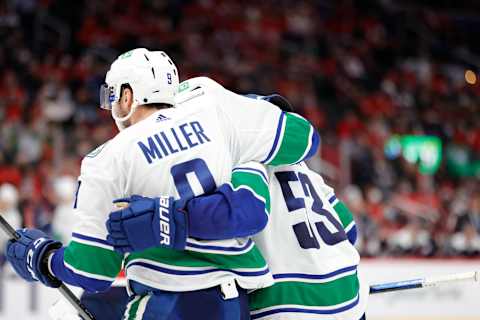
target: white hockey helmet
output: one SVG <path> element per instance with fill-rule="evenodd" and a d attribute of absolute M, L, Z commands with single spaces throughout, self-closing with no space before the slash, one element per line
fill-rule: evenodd
<path fill-rule="evenodd" d="M 106 75 L 105 83 L 100 87 L 100 107 L 112 111 L 112 116 L 120 130 L 124 128 L 123 123 L 130 118 L 138 105 L 143 105 L 157 103 L 161 103 L 174 105 L 174 99 L 178 89 L 179 80 L 178 73 L 176 66 L 165 52 L 161 51 L 150 51 L 144 48 L 138 48 L 120 55 L 112 64 Z M 122 117 L 117 111 L 123 85 L 129 85 L 133 93 L 133 103 L 130 112 L 126 115 Z"/>

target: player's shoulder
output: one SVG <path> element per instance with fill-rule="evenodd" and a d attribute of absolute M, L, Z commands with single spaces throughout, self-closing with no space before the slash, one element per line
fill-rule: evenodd
<path fill-rule="evenodd" d="M 112 161 L 115 161 L 121 158 L 122 153 L 129 151 L 129 144 L 139 135 L 141 130 L 142 130 L 141 126 L 134 125 L 124 129 L 116 134 L 115 136 L 91 151 L 83 158 L 82 162 L 82 166 L 87 166 L 91 165 L 98 166 L 106 166 L 110 165 Z"/>
<path fill-rule="evenodd" d="M 109 140 L 104 143 L 96 147 L 86 155 L 85 154 L 84 160 L 88 159 L 92 159 L 96 158 L 102 154 L 102 153 L 106 148 L 108 144 L 111 140 Z"/>
<path fill-rule="evenodd" d="M 179 85 L 179 89 L 178 93 L 175 98 L 176 106 L 189 105 L 193 102 L 199 98 L 203 100 L 209 100 L 218 101 L 218 98 L 226 93 L 226 89 L 220 84 L 214 80 L 210 78 L 206 77 L 196 77 L 184 81 Z"/>
<path fill-rule="evenodd" d="M 263 164 L 255 161 L 251 161 L 249 162 L 248 162 L 236 165 L 232 170 L 233 173 L 238 172 L 245 172 L 258 175 L 265 179 L 265 180 L 268 184 L 269 179 L 268 178 L 268 173 L 266 165 Z"/>
<path fill-rule="evenodd" d="M 109 162 L 116 156 L 113 153 L 112 143 L 113 139 L 110 139 L 104 143 L 94 149 L 84 156 L 81 163 L 81 170 L 82 174 L 91 171 L 97 171 L 97 167 L 100 170 L 104 170 L 101 168 L 109 168 L 110 166 Z"/>
<path fill-rule="evenodd" d="M 150 125 L 149 124 L 151 116 L 148 117 L 148 118 L 134 125 L 128 127 L 119 132 L 116 136 L 109 140 L 104 152 L 104 156 L 113 157 L 119 159 L 123 158 L 123 154 L 130 152 L 132 144 L 136 143 L 139 137 L 143 136 L 145 132 L 149 132 Z"/>
<path fill-rule="evenodd" d="M 313 183 L 314 187 L 318 187 L 322 193 L 326 196 L 330 198 L 335 192 L 334 188 L 327 184 L 321 174 L 309 168 L 305 162 L 302 162 L 298 164 L 301 168 L 302 171 L 303 169 L 303 173 L 307 175 L 312 183 Z"/>
<path fill-rule="evenodd" d="M 289 165 L 275 166 L 267 166 L 269 174 L 272 174 L 276 172 L 283 172 L 288 171 L 301 172 L 305 171 L 305 167 L 303 166 L 303 162 L 301 163 L 293 164 Z"/>
<path fill-rule="evenodd" d="M 296 164 L 285 166 L 272 167 L 268 167 L 268 175 L 271 182 L 279 179 L 277 173 L 284 172 L 291 172 L 291 175 L 289 179 L 299 180 L 303 183 L 307 182 L 311 183 L 316 190 L 320 192 L 320 196 L 327 197 L 325 198 L 330 199 L 335 193 L 334 189 L 326 183 L 321 174 L 309 168 L 305 162 L 301 162 Z M 278 182 L 282 183 L 281 181 Z"/>
<path fill-rule="evenodd" d="M 200 77 L 196 77 L 186 80 L 179 84 L 179 88 L 178 90 L 179 94 L 182 94 L 194 91 L 194 90 L 203 89 L 209 91 L 220 91 L 225 89 L 221 84 L 212 79 L 207 77 L 202 76 Z"/>
<path fill-rule="evenodd" d="M 302 161 L 302 162 L 295 164 L 284 166 L 268 167 L 269 174 L 273 174 L 277 172 L 281 172 L 292 171 L 296 173 L 296 174 L 300 173 L 309 177 L 309 179 L 316 182 L 317 183 L 325 184 L 323 177 L 318 173 L 314 170 L 310 169 L 306 163 Z"/>

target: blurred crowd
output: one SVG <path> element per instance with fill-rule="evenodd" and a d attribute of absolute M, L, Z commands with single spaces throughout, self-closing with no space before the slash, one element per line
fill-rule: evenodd
<path fill-rule="evenodd" d="M 252 1 L 219 0 L 177 1 L 150 0 L 114 1 L 7 0 L 0 2 L 0 170 L 0 211 L 10 216 L 14 224 L 40 228 L 63 238 L 61 227 L 72 203 L 81 157 L 117 133 L 109 113 L 98 108 L 98 89 L 110 64 L 117 55 L 134 47 L 166 50 L 176 63 L 182 80 L 201 75 L 212 77 L 227 87 L 242 93 L 281 93 L 290 100 L 297 110 L 316 125 L 322 135 L 322 150 L 318 157 L 337 173 L 330 182 L 356 215 L 360 236 L 358 247 L 364 256 L 400 255 L 421 256 L 476 256 L 480 250 L 480 86 L 476 78 L 480 61 L 477 31 L 480 27 L 480 5 L 458 0 L 454 9 L 448 6 L 449 1 L 439 1 L 435 7 L 428 7 L 428 1 L 278 0 Z M 400 157 L 393 159 L 385 153 L 385 144 L 392 135 L 438 135 L 443 145 L 441 168 L 433 175 L 420 174 L 417 166 Z"/>

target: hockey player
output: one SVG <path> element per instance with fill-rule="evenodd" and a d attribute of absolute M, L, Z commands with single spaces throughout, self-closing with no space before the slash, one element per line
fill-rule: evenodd
<path fill-rule="evenodd" d="M 28 281 L 38 280 L 48 286 L 55 287 L 59 285 L 59 280 L 92 291 L 106 291 L 124 264 L 132 296 L 125 314 L 125 319 L 248 319 L 246 290 L 260 288 L 270 284 L 272 280 L 265 262 L 256 246 L 247 239 L 230 239 L 222 241 L 176 240 L 185 238 L 185 216 L 172 209 L 176 203 L 167 198 L 159 202 L 161 215 L 155 226 L 157 232 L 153 235 L 164 246 L 126 255 L 115 252 L 107 239 L 106 220 L 112 208 L 112 200 L 138 194 L 153 196 L 160 194 L 172 194 L 185 201 L 206 192 L 213 192 L 216 186 L 229 181 L 233 167 L 241 163 L 256 161 L 273 165 L 296 163 L 314 154 L 318 145 L 318 135 L 306 120 L 293 114 L 286 113 L 268 102 L 251 100 L 227 90 L 212 80 L 205 78 L 195 79 L 180 87 L 176 102 L 174 100 L 178 87 L 178 75 L 176 67 L 164 52 L 136 49 L 123 54 L 112 64 L 101 92 L 102 107 L 112 110 L 112 115 L 121 131 L 117 136 L 83 158 L 76 199 L 74 206 L 78 220 L 68 246 L 64 247 L 38 230 L 28 229 L 18 230 L 21 237 L 18 241 L 8 241 L 7 258 L 19 275 Z M 258 186 L 258 193 L 263 195 L 252 202 L 251 210 L 258 210 L 264 217 L 269 198 L 264 185 Z M 235 190 L 228 185 L 219 191 L 226 197 Z M 257 193 L 255 183 L 249 188 L 244 193 Z M 260 220 L 257 228 L 261 229 L 266 224 Z M 189 249 L 175 252 L 174 248 Z"/>
<path fill-rule="evenodd" d="M 363 319 L 368 295 L 368 286 L 358 279 L 357 270 L 359 255 L 354 246 L 357 235 L 353 216 L 346 206 L 336 198 L 334 190 L 325 184 L 321 176 L 309 169 L 305 163 L 269 169 L 267 175 L 263 177 L 265 181 L 270 181 L 271 205 L 271 216 L 267 227 L 253 238 L 266 259 L 275 281 L 273 286 L 253 291 L 250 296 L 251 319 L 339 319 L 352 320 Z M 241 236 L 228 226 L 235 226 L 239 232 L 247 229 L 243 224 L 248 224 L 248 219 L 254 219 L 253 213 L 245 213 L 241 205 L 233 205 L 237 196 L 234 192 L 226 197 L 220 197 L 215 193 L 201 196 L 190 200 L 185 207 L 188 223 L 194 229 L 204 228 L 203 237 L 217 239 L 222 237 L 223 230 L 229 230 L 229 237 Z M 121 226 L 114 238 L 114 243 L 122 243 L 122 246 L 116 246 L 116 250 L 133 251 L 140 243 L 145 247 L 159 245 L 158 242 L 149 242 L 140 237 L 130 236 L 135 231 L 151 232 L 151 223 L 144 223 L 139 219 L 159 215 L 152 204 L 158 200 L 141 197 L 136 197 L 128 208 L 112 213 L 109 223 L 113 221 Z M 289 103 L 278 95 L 263 97 L 285 109 L 291 111 Z M 241 168 L 234 169 L 233 175 L 239 172 L 250 172 L 252 165 L 248 164 Z M 229 217 L 219 225 L 217 217 Z M 138 207 L 153 208 L 139 212 Z"/>
<path fill-rule="evenodd" d="M 254 291 L 250 297 L 250 303 L 252 319 L 293 319 L 297 320 L 308 319 L 337 319 L 352 320 L 361 319 L 365 312 L 369 288 L 358 277 L 357 270 L 359 255 L 353 245 L 356 238 L 356 229 L 352 215 L 344 204 L 337 199 L 332 188 L 328 187 L 321 177 L 302 163 L 269 170 L 272 216 L 266 228 L 253 238 L 266 259 L 274 278 L 275 284 L 270 287 Z"/>
<path fill-rule="evenodd" d="M 357 230 L 352 214 L 344 203 L 338 200 L 332 188 L 325 184 L 321 176 L 308 168 L 304 162 L 296 165 L 268 169 L 271 195 L 271 209 L 272 215 L 267 227 L 253 238 L 266 259 L 274 278 L 275 284 L 270 287 L 254 291 L 250 296 L 251 319 L 274 320 L 340 319 L 347 320 L 364 319 L 368 295 L 368 285 L 358 277 L 357 268 L 360 258 L 354 246 L 357 236 Z M 291 105 L 283 98 L 276 103 L 285 111 L 293 111 Z"/>

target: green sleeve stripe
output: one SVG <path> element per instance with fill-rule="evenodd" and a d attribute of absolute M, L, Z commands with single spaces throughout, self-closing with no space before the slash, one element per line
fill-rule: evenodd
<path fill-rule="evenodd" d="M 250 309 L 256 310 L 279 305 L 296 305 L 325 307 L 337 305 L 353 299 L 359 294 L 359 281 L 356 273 L 329 282 L 321 283 L 312 283 L 292 281 L 276 282 L 273 286 L 254 291 L 250 296 Z"/>
<path fill-rule="evenodd" d="M 178 267 L 197 268 L 212 267 L 220 269 L 258 269 L 265 268 L 266 262 L 257 246 L 253 246 L 252 249 L 245 253 L 238 255 L 226 255 L 210 253 L 204 253 L 186 250 L 187 251 L 180 251 L 157 247 L 135 253 L 131 253 L 126 259 L 125 266 L 135 259 L 144 259 L 172 266 L 172 268 Z"/>
<path fill-rule="evenodd" d="M 344 227 L 346 233 L 347 231 L 347 233 L 355 226 L 355 222 L 353 220 L 350 224 Z"/>
<path fill-rule="evenodd" d="M 125 319 L 130 320 L 140 319 L 143 314 L 145 310 L 145 306 L 146 302 L 148 302 L 150 295 L 146 295 L 142 296 L 138 296 L 133 300 L 131 304 L 129 304 L 129 308 L 126 315 L 128 317 Z M 142 303 L 143 301 L 143 308 L 139 307 Z M 143 313 L 141 314 L 138 313 Z"/>
<path fill-rule="evenodd" d="M 231 182 L 235 189 L 237 188 L 246 187 L 253 191 L 255 194 L 264 200 L 266 210 L 269 214 L 270 210 L 270 195 L 267 182 L 259 173 L 242 171 L 235 171 L 232 173 Z"/>
<path fill-rule="evenodd" d="M 127 305 L 124 315 L 124 318 L 128 320 L 134 319 L 136 312 L 138 309 L 139 304 L 142 297 L 143 296 L 135 296 Z"/>
<path fill-rule="evenodd" d="M 281 165 L 294 164 L 301 160 L 309 150 L 311 145 L 311 137 L 313 133 L 313 129 L 311 125 L 308 121 L 301 117 L 290 113 L 286 113 L 286 122 L 280 146 L 270 162 L 266 164 L 273 165 Z"/>
<path fill-rule="evenodd" d="M 354 221 L 353 215 L 346 205 L 341 201 L 339 201 L 334 207 L 334 209 L 338 215 L 341 221 L 344 228 L 345 228 L 353 221 Z"/>
<path fill-rule="evenodd" d="M 119 254 L 113 251 L 103 248 L 80 243 L 72 240 L 66 248 L 64 254 L 64 262 L 75 269 L 85 273 L 111 278 L 115 278 L 120 271 L 122 265 L 123 257 Z"/>

